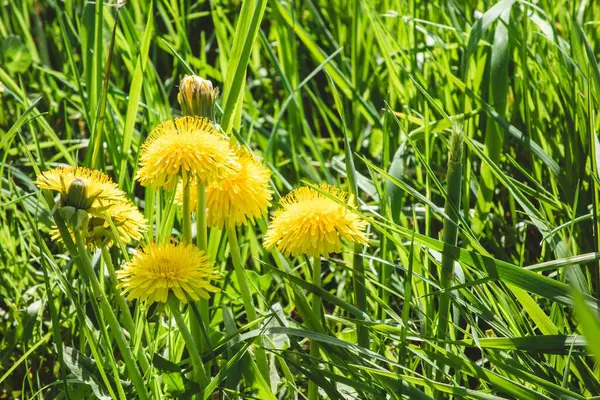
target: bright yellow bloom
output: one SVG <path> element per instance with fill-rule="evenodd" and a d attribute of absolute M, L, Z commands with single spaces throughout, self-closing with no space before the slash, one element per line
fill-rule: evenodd
<path fill-rule="evenodd" d="M 185 304 L 189 300 L 197 301 L 201 298 L 209 299 L 209 292 L 217 292 L 219 289 L 211 285 L 210 281 L 218 278 L 218 274 L 214 267 L 212 262 L 208 261 L 206 253 L 191 245 L 170 243 L 159 245 L 153 243 L 146 246 L 135 254 L 122 270 L 116 272 L 121 282 L 117 287 L 124 289 L 123 293 L 130 299 L 139 299 L 150 304 L 156 302 L 167 302 L 169 293 L 172 293 Z"/>
<path fill-rule="evenodd" d="M 238 151 L 238 160 L 241 167 L 238 172 L 225 175 L 220 180 L 210 183 L 206 188 L 207 224 L 212 227 L 222 227 L 226 222 L 229 226 L 244 225 L 265 214 L 271 204 L 272 194 L 269 184 L 270 172 L 259 160 L 244 149 Z M 191 208 L 195 210 L 197 196 L 196 185 L 192 183 L 190 197 Z M 181 205 L 183 196 L 182 185 L 179 185 L 176 197 L 176 201 Z"/>
<path fill-rule="evenodd" d="M 34 182 L 40 189 L 45 189 L 59 192 L 63 197 L 67 195 L 70 187 L 74 180 L 80 180 L 85 184 L 88 198 L 94 198 L 98 201 L 97 206 L 103 205 L 107 202 L 119 201 L 126 199 L 125 193 L 105 174 L 99 171 L 90 169 L 83 167 L 59 167 L 41 173 Z"/>
<path fill-rule="evenodd" d="M 143 186 L 153 185 L 157 187 L 164 187 L 168 190 L 174 189 L 180 175 L 187 184 L 197 177 L 207 183 L 219 178 L 224 175 L 239 170 L 239 166 L 229 145 L 228 139 L 217 130 L 208 119 L 197 117 L 182 117 L 162 123 L 153 130 L 142 147 L 140 158 L 140 167 L 138 171 L 137 178 Z"/>
<path fill-rule="evenodd" d="M 59 207 L 71 206 L 86 211 L 85 225 L 81 227 L 82 238 L 89 247 L 98 247 L 114 244 L 114 239 L 109 222 L 109 217 L 115 226 L 120 241 L 127 244 L 141 239 L 147 227 L 147 221 L 136 207 L 109 177 L 102 172 L 81 167 L 59 167 L 40 174 L 35 182 L 40 188 L 59 192 L 61 196 Z M 75 199 L 70 198 L 76 185 L 82 192 L 82 199 L 76 204 L 66 204 Z M 50 231 L 53 240 L 60 240 L 58 229 L 54 228 Z"/>
<path fill-rule="evenodd" d="M 135 206 L 131 201 L 126 203 L 118 203 L 111 207 L 105 214 L 109 216 L 115 226 L 117 232 L 121 241 L 126 244 L 130 243 L 133 241 L 139 241 L 143 238 L 143 234 L 147 228 L 147 220 L 140 212 L 137 206 Z M 107 220 L 104 226 L 108 229 L 110 226 Z"/>
<path fill-rule="evenodd" d="M 343 247 L 341 239 L 351 242 L 367 244 L 367 238 L 365 232 L 367 223 L 357 214 L 351 210 L 347 193 L 329 185 L 321 185 L 320 188 L 326 195 L 308 187 L 302 187 L 293 191 L 280 201 L 280 207 L 274 214 L 264 240 L 264 246 L 268 249 L 275 248 L 286 255 L 301 256 L 299 255 L 319 256 L 342 251 Z M 334 201 L 331 196 L 337 198 L 339 202 Z"/>
<path fill-rule="evenodd" d="M 116 232 L 118 236 L 118 240 L 124 244 L 129 244 L 134 241 L 138 241 L 142 239 L 143 235 L 147 228 L 147 221 L 134 204 L 129 202 L 120 202 L 112 204 L 107 210 L 102 213 L 102 217 L 91 217 L 86 227 L 82 228 L 82 238 L 87 246 L 93 248 L 100 248 L 103 246 L 110 246 L 114 244 L 115 240 L 109 221 L 109 217 L 115 226 Z M 55 226 L 50 231 L 52 240 L 61 241 L 60 233 Z M 69 230 L 73 239 L 72 229 L 69 226 Z"/>

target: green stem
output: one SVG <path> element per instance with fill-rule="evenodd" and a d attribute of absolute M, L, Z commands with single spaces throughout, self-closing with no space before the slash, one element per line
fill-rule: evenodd
<path fill-rule="evenodd" d="M 104 245 L 102 248 L 102 255 L 109 274 L 110 280 L 112 284 L 112 288 L 117 305 L 121 311 L 121 315 L 123 316 L 125 329 L 130 333 L 133 342 L 135 342 L 135 333 L 137 332 L 131 312 L 124 298 L 116 287 L 116 283 L 118 282 L 109 249 Z M 137 351 L 137 359 L 142 369 L 144 376 L 151 371 L 151 366 L 141 346 Z M 151 389 L 154 397 L 158 397 L 158 392 L 155 384 L 151 384 Z"/>
<path fill-rule="evenodd" d="M 154 197 L 155 191 L 152 185 L 151 185 L 146 188 L 145 193 L 145 216 L 147 220 L 150 227 L 147 237 L 152 238 L 153 236 L 152 227 L 154 216 L 154 208 L 155 210 L 154 204 L 155 200 Z M 157 233 L 158 231 L 158 223 L 157 225 Z"/>
<path fill-rule="evenodd" d="M 190 196 L 190 187 L 189 182 L 183 180 L 183 200 L 182 223 L 182 230 L 183 242 L 186 244 L 191 244 L 192 240 L 191 221 Z"/>
<path fill-rule="evenodd" d="M 254 322 L 257 318 L 257 314 L 248 282 L 242 262 L 239 245 L 237 239 L 237 234 L 234 227 L 228 227 L 227 229 L 230 251 L 236 275 L 241 292 L 243 302 L 247 316 L 248 322 Z M 260 344 L 254 348 L 254 353 L 256 357 L 256 363 L 261 373 L 268 383 L 270 379 L 269 369 L 266 354 L 263 345 L 262 337 L 259 336 Z"/>
<path fill-rule="evenodd" d="M 353 286 L 356 304 L 359 309 L 368 314 L 367 305 L 366 286 L 363 261 L 361 254 L 362 246 L 358 243 L 354 245 L 353 266 Z M 357 341 L 358 345 L 366 349 L 370 349 L 370 345 L 369 332 L 366 326 L 362 325 L 357 325 Z"/>
<path fill-rule="evenodd" d="M 312 275 L 312 283 L 317 287 L 321 288 L 321 273 L 322 268 L 320 255 L 313 258 Z M 319 322 L 322 322 L 322 298 L 316 293 L 312 295 L 312 307 L 313 313 Z M 319 397 L 317 384 L 313 380 L 309 381 L 308 398 L 310 400 L 318 400 Z M 310 355 L 314 360 L 318 360 L 320 352 L 319 349 L 318 342 L 314 340 L 310 342 Z"/>
<path fill-rule="evenodd" d="M 389 304 L 389 299 L 390 295 L 388 290 L 386 290 L 390 285 L 391 280 L 392 270 L 391 266 L 386 262 L 387 251 L 388 247 L 387 238 L 383 235 L 380 241 L 380 245 L 382 257 L 382 261 L 380 264 L 380 275 L 379 279 L 381 286 L 379 290 L 379 296 L 382 300 L 382 304 Z M 385 308 L 378 304 L 377 305 L 377 310 L 376 314 L 378 318 L 382 320 L 386 318 L 386 313 Z"/>
<path fill-rule="evenodd" d="M 157 215 L 160 211 L 161 217 L 161 225 L 160 230 L 158 234 L 158 244 L 163 244 L 168 242 L 171 240 L 176 211 L 176 207 L 174 205 L 175 195 L 175 191 L 167 192 L 161 191 L 163 199 L 164 206 L 157 210 Z M 191 228 L 191 222 L 190 225 Z"/>
<path fill-rule="evenodd" d="M 197 235 L 197 245 L 200 250 L 207 251 L 207 230 L 206 207 L 206 196 L 204 183 L 199 179 L 197 179 L 197 206 L 196 213 Z M 208 299 L 200 299 L 198 303 L 198 307 L 203 320 L 207 323 L 207 329 L 209 325 Z"/>
<path fill-rule="evenodd" d="M 67 400 L 70 400 L 70 398 L 67 381 L 67 376 L 63 353 L 64 351 L 61 332 L 61 326 L 59 323 L 59 319 L 54 300 L 54 296 L 50 287 L 48 269 L 45 258 L 41 257 L 41 264 L 42 270 L 44 277 L 45 288 L 48 299 L 48 303 L 50 310 L 52 325 L 53 339 L 55 343 L 58 356 L 58 360 L 60 364 L 60 373 L 64 392 Z M 42 248 L 41 244 L 42 242 L 39 236 L 39 231 L 35 230 L 36 238 L 40 249 Z M 108 388 L 112 398 L 116 397 L 110 385 Z M 30 219 L 30 223 L 34 226 L 29 215 L 26 216 Z"/>
<path fill-rule="evenodd" d="M 180 304 L 176 297 L 171 296 L 169 300 L 169 307 L 171 311 L 188 349 L 194 372 L 194 378 L 198 380 L 204 390 L 208 384 L 208 378 L 202 362 L 198 348 L 185 322 L 179 309 Z"/>
<path fill-rule="evenodd" d="M 202 250 L 206 251 L 207 247 L 207 233 L 206 210 L 206 198 L 205 187 L 204 183 L 197 179 L 197 205 L 196 209 L 197 247 Z"/>
<path fill-rule="evenodd" d="M 458 229 L 459 219 L 458 210 L 460 209 L 462 182 L 462 133 L 454 133 L 451 139 L 447 172 L 447 197 L 445 203 L 445 212 L 449 217 L 449 219 L 445 219 L 443 225 L 443 244 L 451 246 L 456 246 L 458 238 Z M 437 338 L 445 340 L 453 338 L 453 332 L 448 330 L 450 309 L 450 293 L 447 289 L 451 288 L 453 281 L 453 276 L 454 258 L 447 250 L 442 252 L 442 261 L 440 279 L 441 288 L 445 290 L 440 296 Z"/>
<path fill-rule="evenodd" d="M 106 290 L 105 275 L 105 268 L 103 263 L 101 261 L 99 264 L 99 269 L 98 274 L 99 276 L 100 286 L 103 292 L 107 291 Z"/>
<path fill-rule="evenodd" d="M 80 233 L 78 230 L 74 230 L 75 240 L 78 254 L 72 254 L 79 260 L 80 270 L 87 282 L 90 284 L 93 295 L 100 306 L 103 314 L 110 328 L 110 332 L 115 340 L 124 360 L 129 377 L 132 380 L 140 399 L 147 399 L 148 397 L 142 376 L 135 362 L 131 349 L 124 336 L 119 323 L 110 305 L 101 289 L 100 284 L 95 274 L 86 248 Z"/>
<path fill-rule="evenodd" d="M 162 229 L 162 210 L 161 212 L 162 207 L 161 198 L 162 198 L 161 194 L 162 190 L 158 187 L 155 194 L 155 204 L 150 205 L 154 208 L 155 216 L 155 240 L 158 244 L 160 241 Z M 153 221 L 149 219 L 148 221 L 151 227 Z"/>
<path fill-rule="evenodd" d="M 112 398 L 116 397 L 110 384 L 102 363 L 98 361 L 103 359 L 98 352 L 96 338 L 92 339 L 91 334 L 88 328 L 85 324 L 86 319 L 83 314 L 81 305 L 77 300 L 76 295 L 71 287 L 67 287 L 68 294 L 75 303 L 75 309 L 77 317 L 83 329 L 83 336 L 87 339 L 81 341 L 80 350 L 83 354 L 86 342 L 89 346 L 95 361 L 97 361 L 98 369 L 103 381 L 111 394 Z M 54 213 L 54 218 L 56 225 L 60 232 L 64 242 L 69 252 L 76 261 L 74 265 L 80 273 L 80 275 L 85 276 L 82 270 L 81 261 L 77 256 L 78 252 L 77 247 L 73 241 L 71 236 L 64 222 L 58 213 Z M 52 198 L 48 192 L 44 191 L 44 197 L 49 206 L 53 207 L 54 203 Z M 98 316 L 97 308 L 92 302 L 94 313 Z M 44 251 L 49 252 L 46 246 Z M 78 281 L 82 283 L 83 279 Z"/>
<path fill-rule="evenodd" d="M 198 176 L 196 180 L 197 184 L 196 188 L 197 192 L 196 201 L 196 244 L 199 249 L 206 252 L 207 250 L 207 231 L 206 208 L 206 200 L 205 185 Z M 209 347 L 206 339 L 199 322 L 194 314 L 190 312 L 190 323 L 193 336 L 197 341 L 201 349 Z M 205 322 L 207 331 L 209 328 L 209 313 L 208 300 L 201 298 L 196 304 L 202 319 Z"/>
<path fill-rule="evenodd" d="M 450 147 L 448 159 L 447 178 L 447 187 L 446 185 L 447 197 L 445 203 L 445 212 L 450 219 L 444 219 L 443 228 L 443 238 L 444 248 L 442 252 L 442 257 L 440 277 L 440 283 L 443 291 L 439 299 L 438 323 L 436 335 L 438 339 L 445 340 L 452 340 L 454 337 L 454 330 L 449 321 L 450 318 L 451 294 L 449 290 L 453 284 L 454 276 L 454 256 L 447 250 L 446 246 L 456 246 L 458 238 L 458 230 L 459 218 L 458 211 L 460 208 L 462 188 L 462 168 L 463 136 L 462 132 L 454 132 L 450 139 Z M 439 381 L 444 370 L 443 365 L 436 369 L 436 380 Z"/>
<path fill-rule="evenodd" d="M 119 290 L 116 288 L 117 278 L 115 270 L 112 262 L 112 258 L 110 254 L 109 250 L 107 246 L 103 246 L 101 250 L 102 250 L 102 257 L 107 268 L 112 286 L 111 288 L 114 294 L 117 305 L 121 311 L 124 321 L 125 328 L 129 331 L 133 341 L 135 340 L 133 336 L 135 333 L 135 325 L 129 309 L 124 299 L 121 295 Z"/>

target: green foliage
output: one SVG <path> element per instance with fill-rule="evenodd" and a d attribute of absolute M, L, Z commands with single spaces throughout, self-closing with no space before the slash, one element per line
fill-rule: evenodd
<path fill-rule="evenodd" d="M 600 1 L 307 0 L 129 1 L 119 9 L 116 1 L 0 0 L 0 397 L 137 399 L 143 386 L 151 398 L 302 398 L 312 380 L 327 398 L 477 398 L 578 399 L 600 395 L 600 301 L 600 144 L 598 140 L 600 100 Z M 134 179 L 141 145 L 154 125 L 181 114 L 176 98 L 180 79 L 191 72 L 211 80 L 222 92 L 216 115 L 224 129 L 263 158 L 271 170 L 275 201 L 298 185 L 326 182 L 350 191 L 370 227 L 370 246 L 351 247 L 322 261 L 322 284 L 314 286 L 309 262 L 264 251 L 261 242 L 269 220 L 238 230 L 236 251 L 231 250 L 226 232 L 210 229 L 207 248 L 222 274 L 221 291 L 210 300 L 204 334 L 210 338 L 198 354 L 209 376 L 207 388 L 194 382 L 192 361 L 169 307 L 128 302 L 112 289 L 115 275 L 133 251 L 120 243 L 83 261 L 97 277 L 92 293 L 78 266 L 76 243 L 51 241 L 53 199 L 33 184 L 37 172 L 61 164 L 95 167 L 108 173 L 155 224 L 145 240 L 181 232 L 182 218 L 170 192 L 140 188 Z M 449 157 L 457 130 L 465 136 L 460 160 Z M 322 319 L 310 308 L 315 296 L 325 305 Z M 310 356 L 309 343 L 318 343 L 322 360 Z M 184 307 L 183 320 L 199 311 Z M 253 300 L 257 316 L 246 315 Z"/>
<path fill-rule="evenodd" d="M 10 35 L 2 40 L 0 44 L 0 59 L 8 72 L 13 73 L 25 73 L 32 63 L 32 59 L 31 55 L 28 51 L 26 46 L 22 41 L 20 37 L 15 35 Z"/>

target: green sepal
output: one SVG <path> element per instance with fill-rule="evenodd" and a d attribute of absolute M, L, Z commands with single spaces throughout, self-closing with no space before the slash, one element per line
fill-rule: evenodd
<path fill-rule="evenodd" d="M 70 224 L 70 222 L 77 210 L 75 207 L 69 206 L 66 206 L 58 208 L 58 212 L 62 219 L 66 222 Z"/>
<path fill-rule="evenodd" d="M 72 206 L 64 206 L 57 209 L 59 214 L 68 225 L 73 229 L 79 230 L 87 226 L 89 220 L 89 216 L 86 210 L 76 208 Z"/>

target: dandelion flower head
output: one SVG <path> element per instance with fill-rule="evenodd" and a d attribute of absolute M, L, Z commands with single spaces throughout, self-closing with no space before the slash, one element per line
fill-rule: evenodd
<path fill-rule="evenodd" d="M 115 235 L 122 244 L 129 244 L 135 241 L 139 241 L 143 238 L 143 234 L 147 229 L 147 221 L 134 204 L 129 202 L 119 202 L 112 205 L 99 217 L 94 216 L 89 219 L 88 225 L 81 230 L 82 238 L 85 244 L 90 248 L 100 248 L 104 246 L 112 246 L 116 240 Z M 52 240 L 57 241 L 62 241 L 59 230 L 54 226 L 50 231 Z M 115 233 L 111 228 L 109 218 L 115 227 Z M 72 228 L 68 228 L 72 238 L 73 238 Z"/>
<path fill-rule="evenodd" d="M 280 207 L 274 214 L 264 240 L 264 246 L 268 249 L 275 248 L 286 255 L 298 256 L 302 255 L 319 256 L 342 251 L 343 247 L 342 239 L 349 242 L 367 244 L 367 238 L 365 233 L 366 223 L 360 216 L 351 209 L 349 198 L 347 193 L 329 185 L 321 185 L 320 189 L 323 193 L 308 187 L 302 187 L 293 191 L 280 201 Z"/>
<path fill-rule="evenodd" d="M 58 167 L 42 173 L 37 178 L 35 182 L 40 188 L 59 192 L 61 194 L 60 207 L 71 205 L 73 190 L 75 186 L 83 191 L 81 201 L 75 206 L 84 210 L 88 215 L 85 225 L 80 227 L 83 240 L 89 247 L 100 247 L 113 244 L 115 239 L 108 220 L 113 222 L 119 239 L 122 243 L 127 244 L 142 239 L 143 234 L 147 228 L 147 221 L 135 206 L 110 178 L 102 172 L 81 167 Z M 53 240 L 60 240 L 60 235 L 58 229 L 54 228 L 50 231 Z M 72 227 L 69 228 L 72 236 Z"/>
<path fill-rule="evenodd" d="M 119 189 L 117 185 L 112 179 L 102 172 L 82 167 L 58 167 L 41 173 L 34 182 L 39 188 L 59 192 L 63 197 L 67 196 L 69 189 L 74 181 L 80 181 L 85 185 L 88 198 L 97 200 L 96 205 L 99 206 L 109 202 L 122 201 L 126 199 L 125 193 Z"/>
<path fill-rule="evenodd" d="M 241 169 L 237 172 L 225 175 L 220 179 L 209 184 L 206 189 L 207 224 L 212 227 L 223 227 L 226 222 L 229 226 L 244 225 L 265 214 L 271 204 L 272 192 L 269 185 L 270 171 L 262 164 L 260 160 L 251 154 L 245 148 L 236 152 Z M 196 209 L 197 187 L 194 183 L 190 190 L 191 209 Z M 182 187 L 180 184 L 176 198 L 178 203 L 182 204 Z"/>
<path fill-rule="evenodd" d="M 123 289 L 123 293 L 129 299 L 139 299 L 150 304 L 156 302 L 167 302 L 170 293 L 174 294 L 181 302 L 186 303 L 190 300 L 196 301 L 202 298 L 209 299 L 209 293 L 219 291 L 210 282 L 218 278 L 218 274 L 213 265 L 208 259 L 206 253 L 191 244 L 178 244 L 172 242 L 162 245 L 152 243 L 144 247 L 134 255 L 131 261 L 127 263 L 123 269 L 116 273 L 121 282 L 117 287 Z"/>
<path fill-rule="evenodd" d="M 186 116 L 161 123 L 152 131 L 142 147 L 140 158 L 140 167 L 138 171 L 137 178 L 143 186 L 153 185 L 157 187 L 164 187 L 168 190 L 174 189 L 180 175 L 187 184 L 197 178 L 207 183 L 217 179 L 224 175 L 239 170 L 239 165 L 229 145 L 228 139 L 218 131 L 207 118 Z"/>

